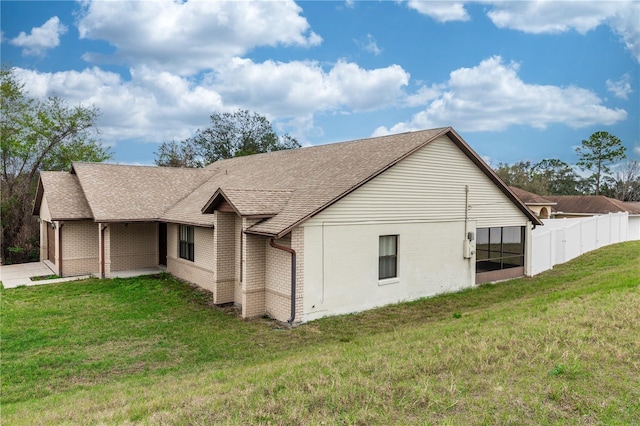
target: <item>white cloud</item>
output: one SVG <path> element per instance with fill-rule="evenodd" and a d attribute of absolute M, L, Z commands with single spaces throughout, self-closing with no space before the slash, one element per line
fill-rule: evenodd
<path fill-rule="evenodd" d="M 640 25 L 638 21 L 640 16 L 640 2 L 636 1 L 628 3 L 623 3 L 617 13 L 609 19 L 609 24 L 615 33 L 619 35 L 627 48 L 639 63 L 640 61 Z"/>
<path fill-rule="evenodd" d="M 560 33 L 574 30 L 581 34 L 585 34 L 601 25 L 609 25 L 614 32 L 619 35 L 634 57 L 640 62 L 640 25 L 638 20 L 640 16 L 640 2 L 635 0 L 596 1 L 566 0 L 562 2 L 543 0 L 533 1 L 497 1 L 491 2 L 493 9 L 486 13 L 496 26 L 500 28 L 507 28 L 535 34 L 552 33 Z"/>
<path fill-rule="evenodd" d="M 23 55 L 38 56 L 43 56 L 47 50 L 57 47 L 60 43 L 60 36 L 67 32 L 67 27 L 61 23 L 58 17 L 54 16 L 48 20 L 40 27 L 33 27 L 30 34 L 22 32 L 16 37 L 10 40 L 11 44 L 23 48 Z"/>
<path fill-rule="evenodd" d="M 461 68 L 451 72 L 449 80 L 436 98 L 430 101 L 424 110 L 414 115 L 410 121 L 398 123 L 390 129 L 382 128 L 376 130 L 377 134 L 392 133 L 411 130 L 453 125 L 456 129 L 464 131 L 500 131 L 514 125 L 523 125 L 543 129 L 551 124 L 559 123 L 578 128 L 597 124 L 610 125 L 625 119 L 627 115 L 626 111 L 619 109 L 611 109 L 602 105 L 602 100 L 594 93 L 588 90 L 572 86 L 564 88 L 559 86 L 527 84 L 518 77 L 518 64 L 514 63 L 504 64 L 500 56 L 494 56 L 471 68 Z"/>
<path fill-rule="evenodd" d="M 223 96 L 225 100 L 260 111 L 269 111 L 277 115 L 290 117 L 343 108 L 354 110 L 369 110 L 381 108 L 395 103 L 403 95 L 402 88 L 408 84 L 409 74 L 396 64 L 385 68 L 366 70 L 353 63 L 340 61 L 327 71 L 323 70 L 318 63 L 296 61 L 285 63 L 270 61 L 255 63 L 248 59 L 235 58 L 230 64 L 216 71 L 214 86 Z"/>
<path fill-rule="evenodd" d="M 103 71 L 96 67 L 79 71 L 70 71 L 46 73 L 16 68 L 16 76 L 25 84 L 25 88 L 33 97 L 59 96 L 67 101 L 69 105 L 98 106 L 101 113 L 98 124 L 103 142 L 111 145 L 125 139 L 138 139 L 143 141 L 158 142 L 174 139 L 181 139 L 191 135 L 196 128 L 206 123 L 209 113 L 223 108 L 222 101 L 217 93 L 209 89 L 193 85 L 189 80 L 167 73 L 158 73 L 144 68 L 131 70 L 132 81 L 123 81 L 118 74 Z"/>
<path fill-rule="evenodd" d="M 618 81 L 607 80 L 606 83 L 607 90 L 614 94 L 614 96 L 626 100 L 633 91 L 631 87 L 631 76 L 627 73 L 622 76 Z"/>
<path fill-rule="evenodd" d="M 356 43 L 359 47 L 365 51 L 373 54 L 377 56 L 382 53 L 382 50 L 379 48 L 375 39 L 371 34 L 367 34 L 363 41 L 356 41 Z"/>
<path fill-rule="evenodd" d="M 406 3 L 408 7 L 417 11 L 422 14 L 430 17 L 439 22 L 462 21 L 467 21 L 471 19 L 464 6 L 465 2 L 447 1 L 436 1 L 414 0 L 410 0 Z"/>
<path fill-rule="evenodd" d="M 573 30 L 581 34 L 585 34 L 601 25 L 608 25 L 614 33 L 618 35 L 636 60 L 640 63 L 640 0 L 591 1 L 577 0 L 536 0 L 526 1 L 478 0 L 477 3 L 487 4 L 490 9 L 485 13 L 498 28 L 506 28 L 534 34 L 557 34 Z M 439 22 L 466 21 L 472 19 L 464 6 L 476 1 L 443 1 L 407 0 L 408 7 Z"/>
<path fill-rule="evenodd" d="M 398 103 L 409 80 L 409 75 L 400 66 L 394 65 L 385 68 L 369 70 L 361 68 L 355 63 L 340 61 L 325 71 L 317 62 L 299 62 L 281 63 L 270 61 L 255 63 L 249 59 L 235 58 L 225 66 L 199 79 L 191 78 L 143 66 L 130 68 L 131 81 L 126 81 L 118 74 L 101 70 L 97 67 L 76 71 L 45 73 L 17 68 L 15 72 L 33 97 L 61 96 L 70 104 L 97 105 L 102 112 L 98 124 L 104 142 L 111 144 L 124 139 L 135 139 L 154 142 L 185 138 L 198 128 L 207 125 L 209 114 L 215 111 L 228 111 L 240 108 L 246 108 L 268 116 L 272 120 L 286 120 L 287 127 L 295 127 L 295 133 L 302 135 L 314 131 L 313 117 L 317 112 L 346 110 L 353 111 L 380 109 Z"/>
<path fill-rule="evenodd" d="M 493 9 L 486 14 L 498 28 L 508 28 L 536 34 L 549 33 L 560 33 L 573 30 L 583 34 L 601 25 L 608 17 L 613 15 L 617 10 L 616 1 L 611 2 L 567 1 L 560 3 L 556 1 L 538 0 L 534 1 L 523 1 L 493 2 Z"/>
<path fill-rule="evenodd" d="M 418 89 L 416 93 L 407 96 L 404 100 L 404 105 L 411 107 L 419 106 L 423 105 L 439 96 L 444 86 L 433 85 L 430 87 L 423 86 Z"/>
<path fill-rule="evenodd" d="M 80 38 L 107 40 L 116 50 L 113 57 L 106 57 L 96 54 L 85 54 L 85 59 L 91 61 L 123 61 L 130 64 L 148 66 L 182 74 L 192 74 L 202 70 L 213 69 L 233 57 L 242 55 L 258 46 L 292 45 L 305 47 L 318 45 L 322 39 L 310 30 L 308 22 L 301 15 L 302 9 L 292 1 L 267 2 L 229 1 L 191 1 L 186 2 L 150 1 L 118 2 L 94 1 L 83 3 L 83 12 L 78 23 Z"/>

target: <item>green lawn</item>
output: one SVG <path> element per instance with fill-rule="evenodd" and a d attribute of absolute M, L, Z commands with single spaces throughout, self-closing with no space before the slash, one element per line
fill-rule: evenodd
<path fill-rule="evenodd" d="M 640 241 L 608 246 L 531 279 L 521 279 L 357 314 L 324 319 L 287 331 L 268 319 L 241 321 L 232 308 L 220 309 L 210 305 L 208 294 L 167 277 L 97 280 L 1 290 L 1 413 L 3 425 L 24 424 L 330 424 L 640 424 Z"/>

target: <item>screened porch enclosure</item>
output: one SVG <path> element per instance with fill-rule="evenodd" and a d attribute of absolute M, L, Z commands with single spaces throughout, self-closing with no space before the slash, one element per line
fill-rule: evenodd
<path fill-rule="evenodd" d="M 476 255 L 476 284 L 524 276 L 525 241 L 525 227 L 511 226 L 513 227 L 503 227 L 477 228 Z"/>

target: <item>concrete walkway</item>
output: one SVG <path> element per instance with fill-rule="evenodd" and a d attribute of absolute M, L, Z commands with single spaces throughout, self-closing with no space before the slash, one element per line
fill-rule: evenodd
<path fill-rule="evenodd" d="M 73 277 L 31 281 L 31 277 L 35 277 L 55 275 L 55 272 L 47 266 L 45 262 L 31 262 L 22 264 L 8 265 L 4 265 L 0 266 L 0 280 L 4 288 L 13 288 L 24 285 L 28 286 L 35 285 L 49 284 L 54 283 L 82 279 L 90 277 L 89 275 Z"/>
<path fill-rule="evenodd" d="M 92 275 L 88 275 L 32 281 L 30 277 L 35 277 L 55 275 L 55 272 L 47 266 L 46 262 L 33 262 L 13 265 L 4 265 L 0 266 L 0 280 L 5 289 L 18 287 L 23 285 L 28 286 L 50 284 L 84 279 L 92 277 Z M 146 269 L 112 272 L 113 277 L 125 278 L 138 276 L 159 274 L 165 271 L 159 268 L 148 268 Z"/>

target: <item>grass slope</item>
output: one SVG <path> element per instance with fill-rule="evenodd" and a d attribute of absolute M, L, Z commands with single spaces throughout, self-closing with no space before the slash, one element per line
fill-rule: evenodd
<path fill-rule="evenodd" d="M 209 296 L 167 276 L 130 279 L 96 280 L 2 290 L 1 310 L 1 412 L 3 424 L 399 424 L 640 424 L 640 241 L 608 246 L 533 278 L 521 279 L 361 313 L 316 321 L 292 330 L 282 330 L 269 320 L 240 321 L 232 309 L 217 309 L 208 304 Z"/>

